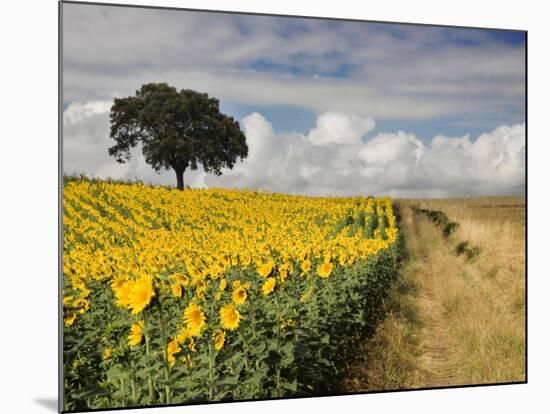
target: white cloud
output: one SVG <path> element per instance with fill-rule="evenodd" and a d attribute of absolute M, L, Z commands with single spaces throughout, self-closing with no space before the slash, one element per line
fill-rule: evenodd
<path fill-rule="evenodd" d="M 525 123 L 512 126 L 503 125 L 493 131 L 483 134 L 473 141 L 467 136 L 452 138 L 441 135 L 435 136 L 427 146 L 413 135 L 400 132 L 393 134 L 380 134 L 365 144 L 358 155 L 365 163 L 360 173 L 373 182 L 381 183 L 377 186 L 376 192 L 383 190 L 390 194 L 406 196 L 439 196 L 501 194 L 522 194 L 525 181 Z"/>
<path fill-rule="evenodd" d="M 91 101 L 83 104 L 79 102 L 71 102 L 66 109 L 63 114 L 63 121 L 64 125 L 70 125 L 75 124 L 81 122 L 85 119 L 91 117 L 95 115 L 102 114 L 109 112 L 112 105 L 114 101 Z"/>
<path fill-rule="evenodd" d="M 348 115 L 341 113 L 329 112 L 321 115 L 317 118 L 316 127 L 310 131 L 308 136 L 309 140 L 316 145 L 341 144 L 359 144 L 363 135 L 375 128 L 375 121 L 371 118 L 364 118 L 357 115 Z"/>
<path fill-rule="evenodd" d="M 468 136 L 456 137 L 436 136 L 427 144 L 412 134 L 401 131 L 394 133 L 379 133 L 364 143 L 362 136 L 374 128 L 375 123 L 372 118 L 342 113 L 323 113 L 317 118 L 316 126 L 306 134 L 295 132 L 276 133 L 269 121 L 256 111 L 242 119 L 241 123 L 249 148 L 249 156 L 219 177 L 200 170 L 185 172 L 186 183 L 194 187 L 216 187 L 265 189 L 278 192 L 314 195 L 385 195 L 412 197 L 505 194 L 522 194 L 525 180 L 525 125 L 502 126 L 473 139 Z M 69 173 L 85 172 L 102 178 L 139 179 L 148 182 L 174 185 L 175 179 L 172 170 L 157 174 L 146 164 L 139 149 L 134 150 L 132 160 L 126 164 L 118 164 L 106 151 L 113 143 L 109 138 L 108 113 L 102 111 L 107 105 L 74 103 L 65 110 L 64 134 L 64 172 Z"/>

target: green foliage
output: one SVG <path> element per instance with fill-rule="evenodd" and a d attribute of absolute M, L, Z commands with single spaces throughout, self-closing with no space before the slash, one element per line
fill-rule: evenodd
<path fill-rule="evenodd" d="M 77 323 L 64 329 L 65 410 L 96 409 L 161 404 L 314 395 L 336 392 L 342 379 L 343 365 L 354 354 L 357 340 L 372 332 L 383 315 L 382 301 L 396 276 L 398 263 L 398 245 L 394 242 L 389 248 L 349 266 L 336 266 L 330 278 L 322 279 L 313 273 L 303 277 L 297 265 L 285 281 L 268 296 L 262 294 L 263 278 L 259 277 L 254 267 L 228 269 L 225 277 L 230 287 L 235 280 L 251 281 L 247 300 L 239 309 L 245 322 L 234 332 L 227 331 L 226 343 L 219 352 L 212 349 L 212 329 L 195 338 L 195 352 L 186 346 L 176 356 L 179 362 L 168 368 L 163 355 L 167 340 L 177 334 L 185 307 L 193 298 L 193 293 L 185 292 L 183 298 L 176 298 L 167 290 L 159 289 L 148 310 L 133 318 L 127 310 L 116 307 L 112 290 L 102 280 L 88 283 L 92 299 L 92 309 L 79 317 Z M 145 323 L 145 340 L 136 347 L 128 347 L 127 338 L 130 324 L 143 318 Z M 216 303 L 216 285 L 212 284 L 205 292 L 205 303 Z M 357 225 L 360 230 L 368 221 L 365 214 L 359 214 L 348 226 Z M 207 321 L 218 321 L 213 307 L 205 310 Z M 103 361 L 102 356 L 107 347 L 112 351 L 111 357 Z M 312 259 L 314 267 L 323 262 L 321 257 Z"/>
<path fill-rule="evenodd" d="M 459 228 L 459 223 L 455 222 L 449 220 L 448 216 L 444 212 L 437 210 L 431 210 L 414 207 L 413 210 L 418 213 L 422 213 L 424 214 L 439 227 L 442 229 L 442 233 L 445 238 L 449 238 L 451 234 L 455 232 Z"/>
<path fill-rule="evenodd" d="M 120 163 L 127 162 L 131 157 L 131 149 L 140 145 L 146 162 L 156 171 L 172 169 L 176 172 L 178 189 L 183 189 L 183 173 L 189 168 L 195 171 L 200 163 L 205 171 L 220 175 L 223 168 L 232 168 L 238 159 L 244 159 L 248 153 L 246 139 L 237 121 L 219 112 L 219 101 L 206 94 L 187 89 L 178 90 L 164 83 L 150 83 L 141 86 L 134 96 L 115 99 L 110 114 L 111 126 L 110 137 L 117 142 L 107 151 Z"/>
<path fill-rule="evenodd" d="M 473 246 L 467 241 L 463 241 L 459 243 L 458 243 L 455 249 L 456 254 L 459 256 L 464 254 L 466 258 L 466 260 L 471 260 L 478 256 L 481 252 L 481 248 L 478 246 Z"/>
<path fill-rule="evenodd" d="M 445 224 L 442 230 L 442 232 L 445 238 L 449 238 L 449 237 L 452 233 L 456 231 L 456 230 L 459 226 L 459 223 L 455 222 L 449 222 Z"/>

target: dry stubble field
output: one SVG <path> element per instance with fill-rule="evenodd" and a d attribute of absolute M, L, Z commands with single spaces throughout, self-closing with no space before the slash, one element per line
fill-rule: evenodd
<path fill-rule="evenodd" d="M 388 315 L 373 337 L 361 346 L 356 360 L 349 365 L 344 391 L 366 391 L 525 381 L 525 197 L 483 197 L 478 198 L 433 200 L 399 200 L 398 205 L 400 210 L 404 252 L 401 274 L 385 304 Z M 446 239 L 441 230 L 423 212 L 415 211 L 415 207 L 432 211 L 443 211 L 451 221 L 458 222 L 460 226 Z M 455 248 L 462 241 L 468 241 L 470 247 L 478 247 L 480 253 L 469 259 L 464 254 L 458 255 Z"/>

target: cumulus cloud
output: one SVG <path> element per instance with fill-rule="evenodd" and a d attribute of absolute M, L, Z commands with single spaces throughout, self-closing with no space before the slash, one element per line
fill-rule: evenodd
<path fill-rule="evenodd" d="M 114 102 L 111 101 L 91 101 L 83 104 L 79 102 L 74 102 L 70 103 L 66 109 L 63 114 L 63 121 L 64 125 L 69 125 L 76 124 L 83 121 L 84 119 L 109 112 L 110 108 Z"/>
<path fill-rule="evenodd" d="M 171 184 L 173 180 L 172 175 L 166 172 L 159 174 L 155 173 L 146 163 L 139 149 L 134 149 L 131 161 L 125 164 L 119 164 L 108 153 L 108 148 L 115 143 L 109 137 L 109 111 L 113 101 L 95 101 L 84 103 L 74 102 L 68 105 L 63 114 L 63 172 L 69 174 L 85 173 L 89 175 L 104 178 L 133 179 L 137 178 L 146 181 L 163 184 Z"/>
<path fill-rule="evenodd" d="M 361 137 L 375 127 L 375 121 L 371 118 L 364 118 L 354 114 L 348 115 L 341 113 L 328 112 L 330 113 L 324 113 L 317 118 L 316 127 L 309 132 L 308 138 L 312 143 L 317 145 L 340 144 L 357 144 L 361 142 Z"/>
<path fill-rule="evenodd" d="M 503 125 L 474 139 L 468 136 L 452 137 L 438 135 L 425 143 L 413 134 L 402 131 L 378 133 L 366 141 L 365 134 L 374 132 L 375 123 L 373 118 L 339 112 L 319 114 L 315 127 L 305 134 L 296 132 L 276 132 L 269 121 L 262 114 L 255 112 L 243 118 L 241 122 L 249 148 L 249 156 L 219 177 L 200 170 L 186 172 L 185 182 L 194 187 L 255 188 L 278 192 L 313 195 L 389 195 L 407 197 L 431 197 L 506 194 L 523 194 L 525 179 L 525 124 Z M 128 164 L 117 164 L 106 150 L 113 144 L 109 138 L 108 103 L 89 102 L 84 104 L 73 103 L 64 111 L 64 172 L 69 173 L 85 172 L 94 176 L 127 179 L 137 178 L 147 182 L 173 185 L 176 179 L 170 170 L 157 174 L 145 162 L 138 147 Z"/>
<path fill-rule="evenodd" d="M 356 125 L 373 125 L 373 120 L 361 119 L 354 115 L 334 114 L 323 114 L 319 116 L 317 126 L 306 135 L 275 133 L 268 121 L 259 114 L 255 113 L 244 119 L 245 135 L 252 138 L 249 143 L 253 157 L 246 160 L 232 171 L 226 171 L 222 177 L 205 177 L 205 184 L 212 186 L 219 186 L 264 188 L 268 190 L 315 195 L 378 195 L 387 194 L 406 197 L 433 197 L 502 194 L 522 194 L 525 181 L 525 125 L 502 126 L 473 140 L 469 136 L 457 137 L 435 136 L 427 145 L 414 135 L 399 131 L 395 133 L 380 133 L 363 143 L 361 132 L 368 132 L 370 128 L 358 129 Z M 325 119 L 339 120 L 331 125 L 330 134 L 318 135 L 322 124 Z M 331 140 L 322 137 L 343 137 L 340 142 L 335 138 Z"/>
<path fill-rule="evenodd" d="M 490 132 L 482 134 L 473 141 L 469 136 L 456 137 L 436 136 L 426 145 L 413 135 L 400 132 L 393 134 L 380 134 L 365 144 L 358 156 L 366 163 L 360 173 L 372 182 L 385 181 L 381 188 L 392 195 L 413 196 L 438 196 L 500 194 L 523 194 L 525 179 L 525 123 L 509 126 L 503 125 Z"/>

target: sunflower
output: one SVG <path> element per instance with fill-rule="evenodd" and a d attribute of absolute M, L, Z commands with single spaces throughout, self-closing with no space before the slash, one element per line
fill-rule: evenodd
<path fill-rule="evenodd" d="M 182 273 L 176 273 L 170 276 L 170 278 L 175 281 L 174 282 L 179 284 L 184 287 L 187 287 L 189 284 L 189 278 L 185 275 Z"/>
<path fill-rule="evenodd" d="M 105 348 L 102 357 L 103 361 L 110 359 L 112 355 L 112 352 L 110 348 Z"/>
<path fill-rule="evenodd" d="M 259 266 L 258 271 L 259 274 L 263 277 L 267 277 L 272 271 L 274 266 L 274 262 L 271 260 Z"/>
<path fill-rule="evenodd" d="M 171 287 L 172 294 L 176 297 L 181 297 L 182 295 L 182 288 L 180 284 L 173 284 Z"/>
<path fill-rule="evenodd" d="M 67 306 L 71 304 L 70 303 L 74 300 L 74 296 L 66 296 L 65 298 L 64 296 L 63 302 L 63 306 Z"/>
<path fill-rule="evenodd" d="M 318 275 L 322 278 L 328 278 L 332 271 L 334 266 L 333 265 L 332 263 L 327 263 L 325 262 L 317 267 L 317 271 Z"/>
<path fill-rule="evenodd" d="M 183 319 L 186 325 L 189 332 L 192 336 L 198 336 L 205 325 L 205 316 L 199 305 L 193 302 L 185 308 Z"/>
<path fill-rule="evenodd" d="M 191 339 L 193 337 L 192 336 L 189 331 L 188 328 L 181 328 L 176 337 L 176 340 L 181 344 L 183 344 L 187 339 Z"/>
<path fill-rule="evenodd" d="M 339 257 L 339 262 L 341 266 L 345 265 L 347 258 L 346 254 L 345 253 L 341 253 Z"/>
<path fill-rule="evenodd" d="M 232 301 L 237 305 L 241 305 L 246 301 L 247 297 L 247 293 L 244 287 L 242 286 L 238 286 L 240 287 L 235 288 L 232 293 Z"/>
<path fill-rule="evenodd" d="M 218 330 L 218 331 L 214 333 L 213 338 L 214 336 L 214 349 L 218 351 L 223 348 L 225 341 L 225 332 L 222 330 Z"/>
<path fill-rule="evenodd" d="M 219 290 L 224 291 L 226 289 L 227 285 L 227 280 L 224 278 L 220 280 L 219 286 Z"/>
<path fill-rule="evenodd" d="M 267 296 L 270 293 L 274 290 L 276 283 L 276 282 L 275 278 L 272 277 L 268 277 L 262 288 L 263 293 Z"/>
<path fill-rule="evenodd" d="M 129 303 L 129 295 L 131 290 L 133 286 L 133 282 L 129 281 L 123 282 L 118 281 L 117 283 L 112 285 L 113 290 L 117 299 L 116 304 L 117 306 L 123 308 L 128 307 Z"/>
<path fill-rule="evenodd" d="M 153 281 L 151 276 L 145 276 L 134 282 L 128 296 L 128 306 L 131 310 L 131 314 L 135 315 L 141 312 L 150 303 L 152 298 L 156 295 L 153 286 Z"/>
<path fill-rule="evenodd" d="M 188 349 L 192 351 L 192 352 L 196 352 L 196 346 L 194 338 L 191 338 L 189 343 L 188 345 Z"/>
<path fill-rule="evenodd" d="M 76 308 L 81 308 L 79 313 L 83 313 L 89 309 L 90 305 L 89 301 L 86 299 L 79 298 L 75 300 L 74 299 L 72 306 Z"/>
<path fill-rule="evenodd" d="M 279 277 L 282 283 L 283 282 L 284 282 L 288 276 L 290 271 L 292 270 L 292 266 L 289 262 L 285 262 L 284 264 L 279 267 Z"/>
<path fill-rule="evenodd" d="M 301 266 L 301 268 L 304 273 L 308 272 L 311 268 L 311 261 L 306 259 L 307 260 L 302 261 Z"/>
<path fill-rule="evenodd" d="M 175 357 L 174 355 L 181 351 L 181 348 L 176 338 L 175 338 L 169 342 L 167 346 L 167 360 L 171 368 L 175 363 Z"/>
<path fill-rule="evenodd" d="M 188 264 L 187 269 L 192 278 L 195 279 L 199 278 L 201 275 L 200 271 L 198 269 L 191 265 L 189 265 Z"/>
<path fill-rule="evenodd" d="M 64 319 L 64 322 L 65 326 L 71 326 L 74 322 L 76 320 L 77 314 L 74 312 L 72 312 L 69 316 Z"/>
<path fill-rule="evenodd" d="M 220 319 L 222 328 L 227 329 L 232 331 L 236 329 L 239 325 L 239 323 L 242 317 L 239 312 L 234 305 L 226 304 L 220 310 Z"/>
<path fill-rule="evenodd" d="M 142 320 L 137 323 L 132 324 L 130 331 L 130 333 L 128 336 L 128 342 L 129 346 L 133 347 L 141 343 L 143 336 L 144 321 Z"/>
<path fill-rule="evenodd" d="M 240 261 L 243 266 L 246 267 L 250 264 L 251 260 L 251 258 L 249 254 L 245 253 L 241 255 L 240 256 Z"/>

